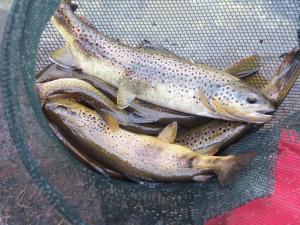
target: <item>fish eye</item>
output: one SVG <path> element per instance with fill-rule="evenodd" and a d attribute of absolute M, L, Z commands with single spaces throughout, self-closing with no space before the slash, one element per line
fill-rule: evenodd
<path fill-rule="evenodd" d="M 253 97 L 248 97 L 247 100 L 248 103 L 251 104 L 255 104 L 257 101 L 257 99 Z"/>

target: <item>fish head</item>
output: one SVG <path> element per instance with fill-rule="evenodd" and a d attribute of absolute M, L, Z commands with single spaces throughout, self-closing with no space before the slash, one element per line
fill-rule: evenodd
<path fill-rule="evenodd" d="M 45 104 L 43 108 L 47 115 L 49 115 L 52 119 L 62 121 L 67 121 L 72 124 L 72 121 L 76 121 L 81 118 L 80 117 L 83 112 L 82 111 L 79 106 L 79 105 L 75 100 L 66 98 L 62 98 L 59 96 L 53 96 L 55 97 L 50 97 Z"/>
<path fill-rule="evenodd" d="M 274 112 L 275 108 L 270 102 L 262 93 L 243 82 L 239 80 L 230 82 L 219 87 L 213 94 L 209 102 L 216 112 L 223 115 L 229 119 L 232 120 L 242 121 L 252 123 L 263 123 L 268 121 L 273 117 L 268 113 Z"/>

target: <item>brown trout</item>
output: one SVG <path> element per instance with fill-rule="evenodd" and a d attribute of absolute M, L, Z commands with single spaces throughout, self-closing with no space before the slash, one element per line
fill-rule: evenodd
<path fill-rule="evenodd" d="M 89 23 L 75 15 L 70 1 L 64 0 L 51 18 L 52 22 L 66 42 L 65 47 L 55 52 L 51 55 L 52 60 L 63 66 L 80 68 L 83 72 L 97 77 L 118 89 L 117 98 L 118 107 L 127 108 L 135 98 L 143 100 L 163 107 L 181 112 L 199 116 L 229 120 L 244 121 L 255 123 L 264 123 L 272 118 L 267 114 L 274 111 L 274 107 L 270 103 L 258 90 L 252 88 L 240 79 L 226 72 L 192 62 L 169 52 L 161 51 L 140 47 L 132 47 L 110 38 L 99 32 Z"/>
<path fill-rule="evenodd" d="M 219 149 L 223 149 L 244 135 L 248 130 L 252 128 L 251 124 L 236 122 L 214 120 L 200 126 L 197 126 L 188 130 L 180 132 L 176 139 L 176 143 L 183 145 L 203 154 L 214 155 Z M 290 90 L 300 74 L 300 52 L 299 48 L 295 48 L 290 52 L 289 52 L 277 70 L 274 76 L 264 88 L 262 91 L 277 108 L 280 105 Z M 252 83 L 254 86 L 256 83 Z"/>
<path fill-rule="evenodd" d="M 164 108 L 142 101 L 138 99 L 135 99 L 130 106 L 125 110 L 129 110 L 129 118 L 132 123 L 140 124 L 151 123 L 168 124 L 172 122 L 177 122 L 179 126 L 183 126 L 194 123 L 200 124 L 208 119 L 192 115 L 178 112 Z M 113 101 L 116 102 L 117 94 L 117 89 L 97 78 L 81 72 L 77 70 L 64 69 L 54 64 L 44 69 L 37 77 L 36 82 L 38 83 L 42 83 L 63 78 L 75 78 L 83 80 L 88 82 L 97 88 L 107 96 Z"/>
<path fill-rule="evenodd" d="M 87 82 L 85 81 L 73 78 L 63 78 L 61 79 L 55 80 L 44 83 L 36 83 L 36 88 L 42 103 L 48 97 L 55 94 L 70 94 L 78 100 L 87 104 L 99 112 L 106 111 L 121 123 L 127 129 L 136 132 L 140 133 L 144 133 L 154 135 L 158 134 L 163 128 L 160 126 L 149 124 L 150 125 L 138 124 L 132 123 L 130 119 L 130 115 L 125 111 L 121 109 L 105 95 L 99 90 Z M 146 119 L 139 117 L 140 120 L 147 121 Z"/>
<path fill-rule="evenodd" d="M 136 123 L 148 123 L 156 122 L 162 124 L 168 124 L 172 122 L 177 122 L 179 126 L 184 126 L 192 124 L 194 125 L 203 123 L 208 120 L 208 118 L 195 116 L 194 115 L 186 114 L 171 110 L 154 105 L 150 103 L 147 103 L 138 99 L 134 99 L 128 109 L 134 112 L 129 114 L 131 122 Z M 106 95 L 113 101 L 116 102 L 117 96 L 117 89 L 97 78 L 96 77 L 85 74 L 78 70 L 74 69 L 65 69 L 55 64 L 52 64 L 45 68 L 41 73 L 37 75 L 36 82 L 41 83 L 58 79 L 63 78 L 76 78 L 84 80 L 88 82 L 100 90 Z M 230 74 L 244 78 L 256 73 L 259 69 L 259 56 L 251 56 L 246 58 L 245 58 L 225 69 L 225 71 L 229 72 Z M 146 117 L 147 121 L 144 121 Z"/>
<path fill-rule="evenodd" d="M 108 114 L 104 113 L 100 116 L 97 112 L 81 104 L 66 100 L 54 100 L 45 104 L 44 110 L 49 120 L 55 123 L 63 134 L 66 134 L 73 139 L 76 147 L 88 150 L 93 157 L 107 168 L 120 173 L 126 177 L 135 181 L 156 182 L 171 182 L 194 181 L 201 182 L 206 181 L 216 174 L 221 185 L 230 183 L 242 166 L 244 166 L 254 157 L 255 153 L 251 152 L 238 155 L 220 156 L 208 156 L 202 155 L 180 145 L 172 144 L 176 135 L 176 123 L 171 124 L 164 129 L 158 137 L 139 135 L 119 128 L 117 121 Z"/>

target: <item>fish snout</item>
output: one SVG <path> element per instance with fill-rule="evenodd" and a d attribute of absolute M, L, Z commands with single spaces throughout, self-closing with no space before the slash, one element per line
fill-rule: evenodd
<path fill-rule="evenodd" d="M 36 83 L 36 91 L 39 98 L 40 99 L 45 99 L 45 96 L 42 90 L 42 85 L 44 84 L 40 83 Z"/>
<path fill-rule="evenodd" d="M 222 102 L 217 101 L 219 100 L 214 99 L 213 104 L 212 104 L 216 112 L 222 115 L 226 118 L 230 120 L 237 121 L 252 123 L 264 123 L 269 121 L 272 117 L 273 112 L 275 111 L 275 107 L 270 103 L 266 104 L 262 106 L 254 106 L 250 108 L 246 107 L 241 107 L 240 105 L 236 104 L 222 104 Z"/>

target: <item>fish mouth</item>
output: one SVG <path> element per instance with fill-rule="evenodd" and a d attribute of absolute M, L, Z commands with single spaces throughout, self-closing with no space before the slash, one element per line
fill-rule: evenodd
<path fill-rule="evenodd" d="M 263 106 L 265 107 L 260 107 L 257 109 L 243 110 L 237 107 L 231 108 L 224 107 L 223 105 L 216 100 L 215 100 L 213 101 L 212 101 L 214 109 L 219 113 L 228 118 L 226 119 L 232 120 L 251 123 L 264 123 L 270 121 L 272 117 L 272 113 L 275 111 L 275 107 L 271 105 Z"/>
<path fill-rule="evenodd" d="M 42 89 L 42 84 L 40 83 L 36 83 L 35 88 L 36 86 L 36 92 L 39 99 L 43 102 L 46 98 L 46 97 L 43 92 Z"/>
<path fill-rule="evenodd" d="M 271 108 L 265 109 L 257 111 L 256 112 L 260 114 L 271 115 L 272 115 L 275 110 L 275 108 L 273 107 Z"/>
<path fill-rule="evenodd" d="M 246 117 L 250 118 L 246 121 L 248 122 L 253 123 L 264 123 L 270 121 L 272 119 L 275 108 L 273 106 L 269 106 L 269 107 L 262 109 L 256 111 L 251 113 Z"/>
<path fill-rule="evenodd" d="M 51 102 L 46 102 L 43 107 L 46 111 L 50 111 L 54 112 L 57 107 L 57 104 L 55 104 Z"/>

